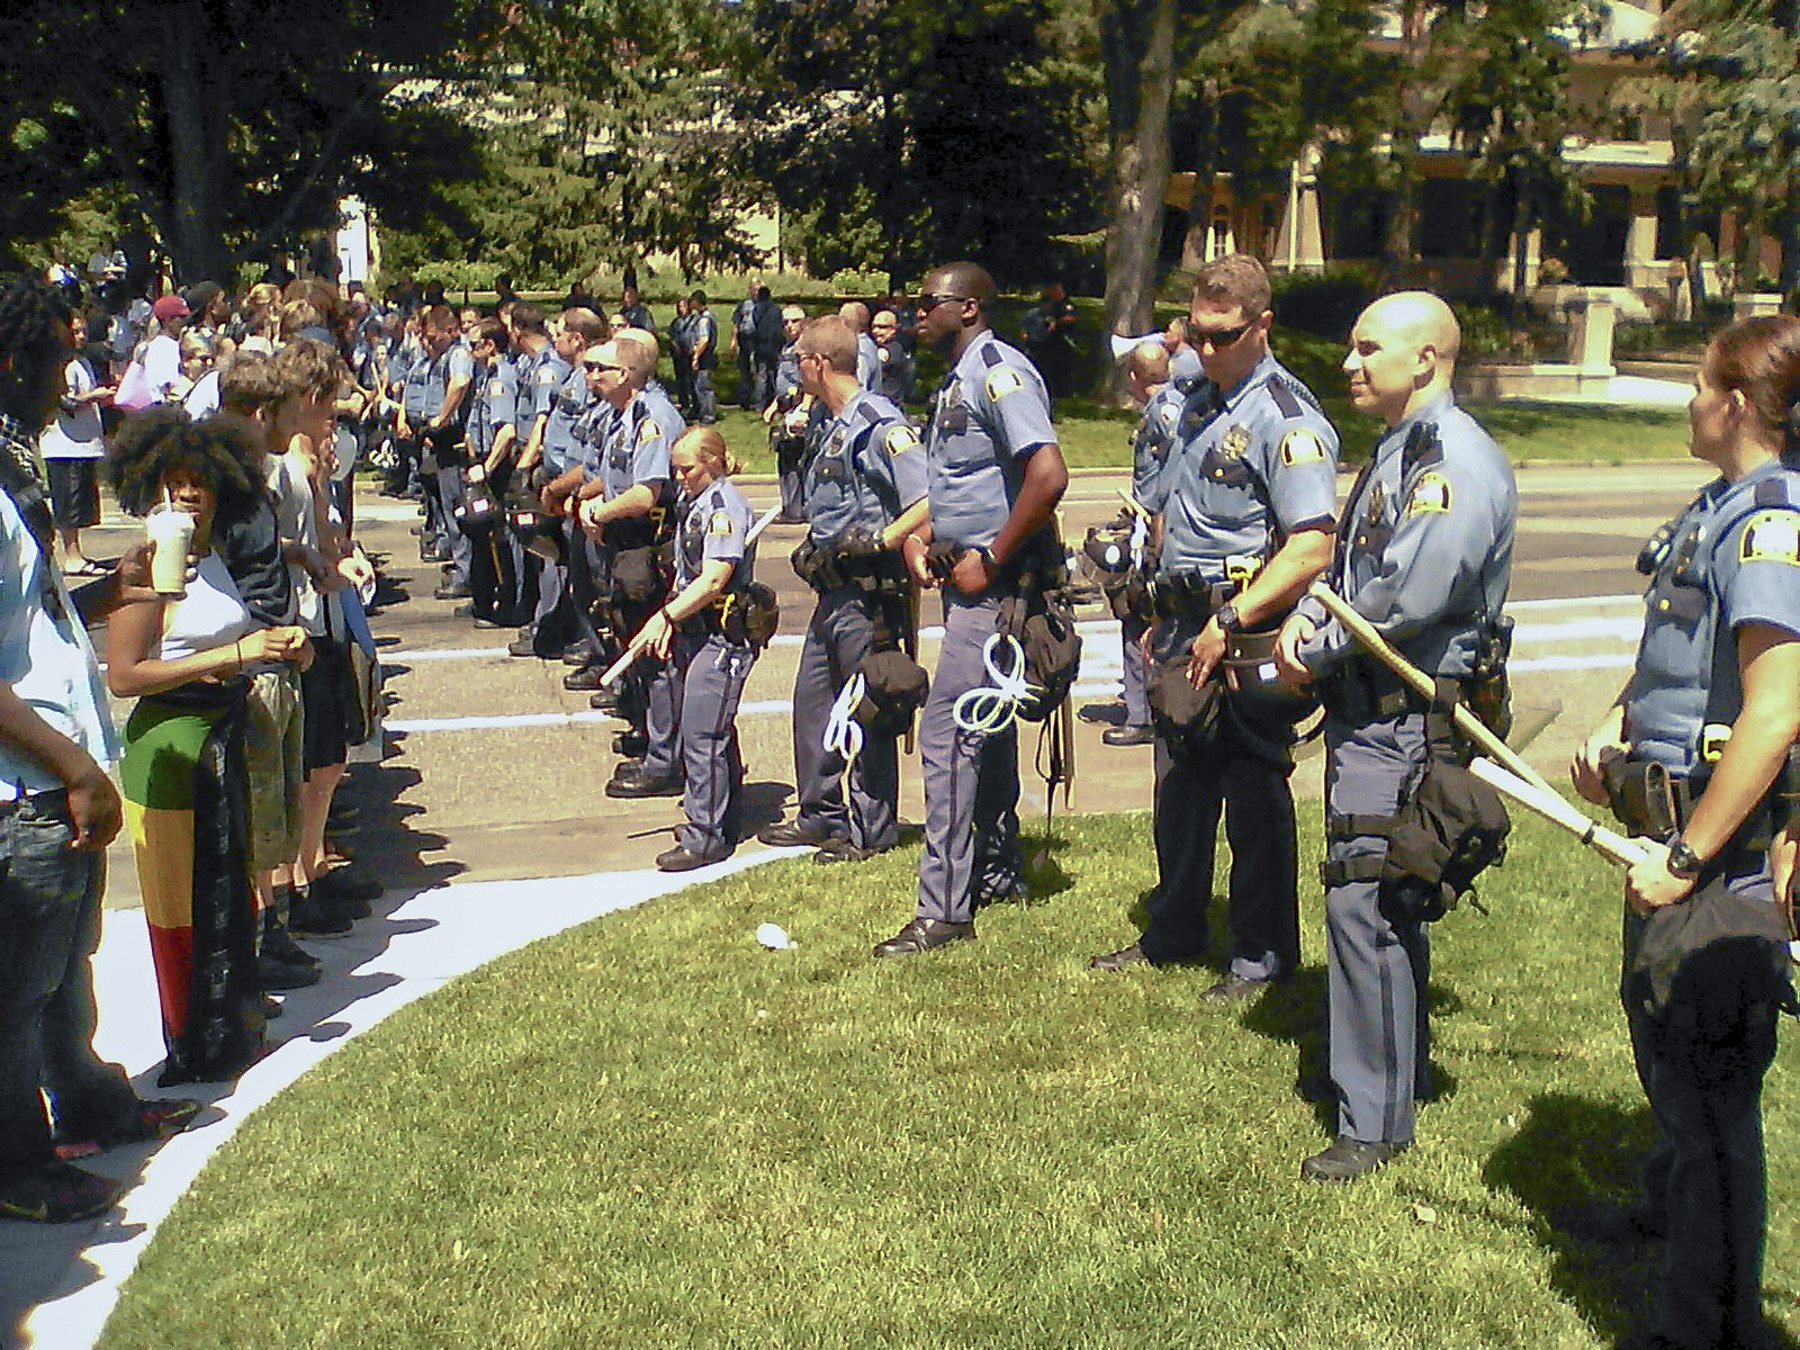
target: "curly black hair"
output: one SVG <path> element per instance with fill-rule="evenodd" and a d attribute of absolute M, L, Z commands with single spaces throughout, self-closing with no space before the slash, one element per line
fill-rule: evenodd
<path fill-rule="evenodd" d="M 34 430 L 47 422 L 63 389 L 62 375 L 72 353 L 68 329 L 70 310 L 62 294 L 34 275 L 28 273 L 18 276 L 0 292 L 0 411 Z"/>
<path fill-rule="evenodd" d="M 223 413 L 195 422 L 178 406 L 152 408 L 126 418 L 109 450 L 108 476 L 124 511 L 142 517 L 159 501 L 161 480 L 170 470 L 188 470 L 215 493 L 218 503 L 215 515 L 222 521 L 240 520 L 256 509 L 264 496 L 262 439 L 254 425 Z"/>

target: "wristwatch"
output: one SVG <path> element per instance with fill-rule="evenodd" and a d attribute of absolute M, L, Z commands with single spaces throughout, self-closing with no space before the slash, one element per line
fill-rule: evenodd
<path fill-rule="evenodd" d="M 1680 880 L 1691 881 L 1697 880 L 1704 865 L 1703 861 L 1682 838 L 1677 837 L 1671 842 L 1666 863 L 1666 870 L 1673 876 Z"/>
<path fill-rule="evenodd" d="M 1243 622 L 1234 603 L 1226 602 L 1215 611 L 1214 618 L 1223 633 L 1229 636 L 1234 634 L 1240 630 Z"/>

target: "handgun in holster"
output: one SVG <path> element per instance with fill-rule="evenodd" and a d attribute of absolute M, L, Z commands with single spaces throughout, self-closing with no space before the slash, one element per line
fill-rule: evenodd
<path fill-rule="evenodd" d="M 1603 769 L 1603 778 L 1614 815 L 1635 834 L 1658 839 L 1666 839 L 1681 828 L 1681 814 L 1674 783 L 1666 766 L 1658 762 L 1620 758 L 1607 763 Z"/>

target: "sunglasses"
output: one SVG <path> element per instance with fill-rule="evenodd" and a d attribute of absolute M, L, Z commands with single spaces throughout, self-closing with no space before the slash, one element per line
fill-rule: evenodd
<path fill-rule="evenodd" d="M 1184 329 L 1187 342 L 1196 349 L 1206 346 L 1218 351 L 1235 344 L 1249 331 L 1257 325 L 1257 321 L 1253 320 L 1232 328 L 1207 330 L 1190 319 L 1184 321 Z"/>
<path fill-rule="evenodd" d="M 611 371 L 616 372 L 624 371 L 625 367 L 596 361 L 582 361 L 584 371 L 599 373 Z"/>
<path fill-rule="evenodd" d="M 945 293 L 922 293 L 916 297 L 915 305 L 922 312 L 928 312 L 941 304 L 954 302 L 961 303 L 971 298 L 958 295 Z"/>

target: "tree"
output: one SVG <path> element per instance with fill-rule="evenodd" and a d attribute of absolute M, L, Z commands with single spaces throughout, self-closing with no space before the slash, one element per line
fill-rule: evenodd
<path fill-rule="evenodd" d="M 277 11 L 249 0 L 94 0 L 75 6 L 51 0 L 16 0 L 0 14 L 0 92 L 22 125 L 77 128 L 91 155 L 59 160 L 34 153 L 15 136 L 0 151 L 8 180 L 34 182 L 53 211 L 82 195 L 101 172 L 143 213 L 166 246 L 179 277 L 231 279 L 240 261 L 336 224 L 336 200 L 353 192 L 404 222 L 429 206 L 436 185 L 454 181 L 470 156 L 470 132 L 418 80 L 466 74 L 490 53 L 506 20 L 498 0 L 374 4 L 361 0 L 292 0 Z M 79 53 L 78 76 L 60 81 L 44 78 L 69 53 Z"/>

